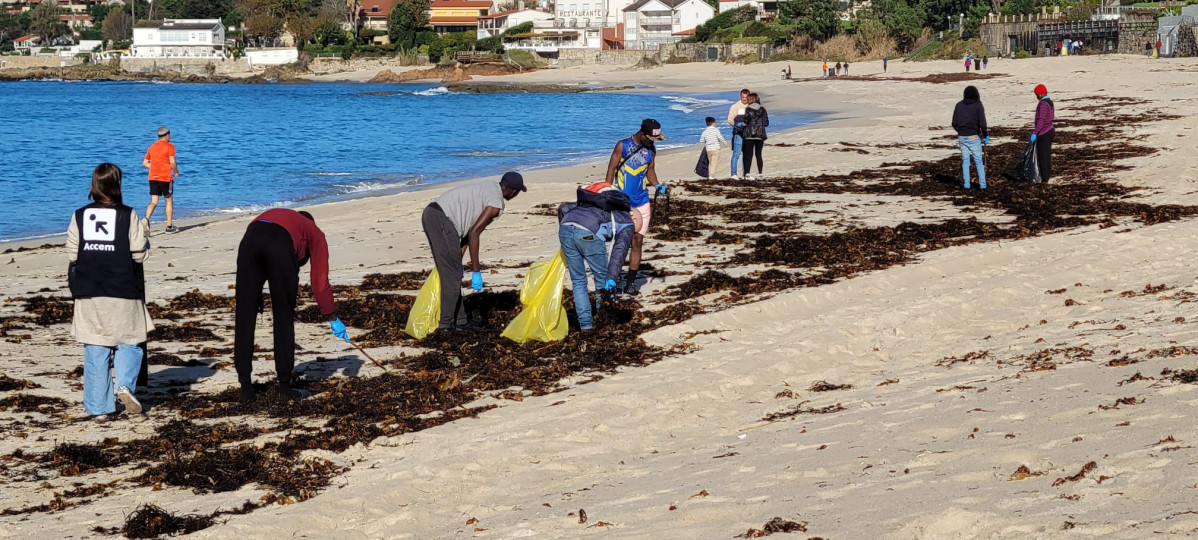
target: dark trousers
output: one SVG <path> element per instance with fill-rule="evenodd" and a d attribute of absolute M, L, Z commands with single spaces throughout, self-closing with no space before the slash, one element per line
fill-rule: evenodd
<path fill-rule="evenodd" d="M 764 139 L 744 139 L 743 146 L 743 173 L 748 175 L 751 171 L 751 161 L 755 156 L 757 165 L 758 172 L 763 174 L 763 163 L 762 154 L 764 143 Z"/>
<path fill-rule="evenodd" d="M 456 326 L 465 326 L 467 322 L 461 295 L 462 280 L 464 272 L 462 260 L 462 238 L 439 205 L 432 203 L 422 213 L 422 225 L 432 251 L 434 262 L 440 278 L 441 298 L 440 318 L 438 328 L 452 328 Z"/>
<path fill-rule="evenodd" d="M 1049 182 L 1051 171 L 1051 149 L 1055 133 L 1055 129 L 1036 137 L 1036 155 L 1041 178 L 1041 181 L 1046 184 Z"/>
<path fill-rule="evenodd" d="M 264 283 L 269 283 L 273 311 L 274 359 L 279 384 L 290 385 L 294 361 L 294 313 L 297 301 L 299 265 L 290 235 L 284 228 L 276 224 L 256 221 L 250 224 L 238 249 L 237 259 L 234 361 L 239 381 L 243 385 L 251 384 L 255 326 Z"/>

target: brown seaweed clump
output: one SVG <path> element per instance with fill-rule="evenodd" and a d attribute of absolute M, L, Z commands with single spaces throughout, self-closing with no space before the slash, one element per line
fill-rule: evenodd
<path fill-rule="evenodd" d="M 45 326 L 70 322 L 73 316 L 73 302 L 69 299 L 39 295 L 25 299 L 26 303 L 25 311 L 36 315 L 34 322 L 40 325 Z"/>
<path fill-rule="evenodd" d="M 16 391 L 39 388 L 41 386 L 31 381 L 11 378 L 4 374 L 0 374 L 0 391 Z"/>
<path fill-rule="evenodd" d="M 784 519 L 780 517 L 774 517 L 760 529 L 750 528 L 746 533 L 736 536 L 736 538 L 758 538 L 778 533 L 807 532 L 808 522 L 797 522 Z"/>
<path fill-rule="evenodd" d="M 148 336 L 149 341 L 156 342 L 176 342 L 191 343 L 205 341 L 220 341 L 220 338 L 210 330 L 203 327 L 197 322 L 186 322 L 181 325 L 174 325 L 168 324 L 158 325 Z"/>
<path fill-rule="evenodd" d="M 176 515 L 168 512 L 162 508 L 151 504 L 141 505 L 135 512 L 128 516 L 123 527 L 119 532 L 129 539 L 148 539 L 181 534 L 189 534 L 212 526 L 215 521 L 211 516 L 189 515 Z"/>

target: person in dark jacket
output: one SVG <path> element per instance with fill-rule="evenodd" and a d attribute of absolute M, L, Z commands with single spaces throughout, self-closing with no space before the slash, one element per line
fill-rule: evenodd
<path fill-rule="evenodd" d="M 256 319 L 264 284 L 269 284 L 273 316 L 274 357 L 279 395 L 287 399 L 298 400 L 309 396 L 308 391 L 292 388 L 292 373 L 295 361 L 294 316 L 298 294 L 298 273 L 300 268 L 311 261 L 310 275 L 312 294 L 336 338 L 349 342 L 346 328 L 337 316 L 331 285 L 328 278 L 329 252 L 325 235 L 317 226 L 310 213 L 281 208 L 265 211 L 248 226 L 237 251 L 234 362 L 241 388 L 240 401 L 245 404 L 255 401 L 256 395 L 251 380 Z"/>
<path fill-rule="evenodd" d="M 761 105 L 759 96 L 754 92 L 748 95 L 748 102 L 745 115 L 745 127 L 743 133 L 744 140 L 743 167 L 744 179 L 753 179 L 750 175 L 752 158 L 755 157 L 759 174 L 763 174 L 763 161 L 762 154 L 764 143 L 767 138 L 766 129 L 769 125 L 768 113 L 765 108 Z"/>
<path fill-rule="evenodd" d="M 628 196 L 608 183 L 601 182 L 577 189 L 577 203 L 565 203 L 559 207 L 559 240 L 571 278 L 576 312 L 581 330 L 593 329 L 593 319 L 587 281 L 587 266 L 591 270 L 597 291 L 601 288 L 610 293 L 615 291 L 623 261 L 631 246 L 635 228 L 631 216 L 631 204 Z M 606 251 L 605 241 L 615 241 L 609 258 Z"/>
<path fill-rule="evenodd" d="M 1035 115 L 1034 130 L 1029 140 L 1036 143 L 1036 155 L 1042 183 L 1049 183 L 1051 172 L 1051 150 L 1055 132 L 1053 123 L 1055 118 L 1055 105 L 1049 97 L 1045 85 L 1040 84 L 1033 89 L 1038 101 Z"/>
<path fill-rule="evenodd" d="M 970 165 L 971 157 L 976 165 L 979 189 L 986 189 L 985 172 L 982 147 L 988 144 L 989 140 L 987 123 L 983 106 L 978 89 L 973 86 L 968 86 L 964 91 L 964 99 L 956 104 L 952 120 L 952 126 L 957 132 L 963 164 L 963 184 L 965 189 L 969 189 L 971 185 L 970 176 Z"/>

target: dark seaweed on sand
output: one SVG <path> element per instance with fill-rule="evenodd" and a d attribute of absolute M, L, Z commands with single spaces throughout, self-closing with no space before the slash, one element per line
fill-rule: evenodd
<path fill-rule="evenodd" d="M 189 534 L 212 526 L 215 521 L 211 516 L 189 515 L 175 515 L 155 505 L 147 504 L 142 506 L 128 516 L 123 528 L 118 531 L 129 539 L 148 539 L 181 534 Z"/>
<path fill-rule="evenodd" d="M 219 337 L 210 330 L 203 327 L 197 322 L 186 322 L 180 325 L 166 324 L 159 324 L 148 336 L 149 341 L 157 343 L 174 342 L 191 343 L 205 341 L 220 341 Z"/>
<path fill-rule="evenodd" d="M 8 396 L 0 399 L 0 412 L 10 411 L 19 412 L 39 412 L 56 413 L 64 411 L 68 406 L 67 402 L 61 398 L 24 393 L 19 393 L 14 395 Z"/>
<path fill-rule="evenodd" d="M 774 517 L 760 529 L 750 528 L 746 533 L 736 536 L 736 538 L 758 538 L 778 533 L 807 532 L 807 522 L 797 522 L 784 519 L 780 517 Z"/>
<path fill-rule="evenodd" d="M 0 374 L 0 391 L 16 391 L 30 389 L 40 388 L 40 385 L 31 381 L 20 379 L 14 379 L 4 374 Z"/>

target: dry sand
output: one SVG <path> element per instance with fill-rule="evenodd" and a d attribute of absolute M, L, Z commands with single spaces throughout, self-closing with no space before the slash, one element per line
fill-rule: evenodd
<path fill-rule="evenodd" d="M 1120 384 L 1137 372 L 1160 379 L 1162 369 L 1198 368 L 1189 346 L 1194 342 L 1192 295 L 1198 292 L 1189 256 L 1198 246 L 1198 221 L 1189 219 L 1152 226 L 1091 227 L 1019 240 L 961 246 L 923 254 L 917 262 L 814 288 L 799 289 L 655 330 L 644 337 L 651 345 L 692 344 L 693 351 L 555 394 L 505 402 L 480 416 L 322 456 L 353 467 L 319 495 L 299 504 L 269 506 L 196 533 L 196 538 L 487 538 L 611 536 L 622 538 L 731 538 L 776 517 L 807 523 L 807 531 L 783 538 L 948 538 L 1141 537 L 1198 534 L 1198 431 L 1188 415 L 1198 401 L 1198 387 L 1156 379 Z M 835 112 L 827 122 L 773 136 L 766 150 L 767 174 L 778 175 L 844 172 L 888 162 L 946 157 L 944 148 L 832 151 L 840 141 L 865 145 L 925 143 L 942 136 L 964 85 L 874 80 L 780 81 L 781 64 L 734 66 L 689 64 L 641 71 L 589 67 L 537 72 L 503 79 L 524 82 L 637 83 L 693 91 L 735 91 L 746 85 L 767 95 L 766 106 Z M 1058 100 L 1102 95 L 1142 98 L 1182 116 L 1137 128 L 1137 141 L 1163 150 L 1153 157 L 1127 159 L 1114 177 L 1153 203 L 1198 204 L 1193 82 L 1198 62 L 1119 56 L 992 61 L 988 72 L 1005 76 L 978 82 L 992 126 L 1024 127 L 1032 121 L 1032 85 L 1044 82 Z M 420 209 L 442 188 L 310 207 L 333 242 L 333 283 L 356 283 L 365 273 L 425 270 L 432 266 L 418 222 Z M 535 206 L 570 199 L 575 185 L 599 178 L 600 163 L 528 173 L 530 188 L 484 236 L 483 255 L 492 287 L 515 288 L 527 262 L 546 258 L 557 250 L 556 225 Z M 156 235 L 148 270 L 151 297 L 165 300 L 192 289 L 225 295 L 233 281 L 234 251 L 247 218 L 191 223 L 176 235 Z M 254 488 L 203 497 L 169 486 L 160 491 L 125 483 L 112 495 L 64 511 L 0 517 L 0 538 L 98 537 L 90 528 L 118 526 L 138 504 L 153 502 L 175 512 L 209 513 L 261 495 Z M 81 390 L 61 376 L 80 364 L 81 350 L 69 340 L 69 325 L 57 325 L 18 343 L 0 342 L 4 373 L 43 385 L 33 392 L 80 402 Z M 56 441 L 93 442 L 109 436 L 144 437 L 163 419 L 97 426 L 79 422 L 50 430 L 13 427 L 26 415 L 3 413 L 0 455 L 49 449 Z M 63 287 L 66 256 L 60 248 L 8 254 L 2 282 L 5 298 Z M 853 195 L 821 196 L 851 223 L 892 224 L 919 214 L 951 214 L 952 209 Z M 50 490 L 27 478 L 0 491 L 0 510 L 41 504 L 72 483 L 128 478 L 98 474 L 95 479 L 47 478 Z M 306 352 L 361 360 L 315 325 L 300 325 L 296 339 Z M 650 237 L 645 259 L 671 254 L 670 268 L 690 268 L 720 252 L 657 245 Z M 891 63 L 889 77 L 913 77 L 959 70 L 957 62 Z M 657 169 L 664 180 L 690 178 L 692 151 L 663 154 Z M 214 393 L 236 382 L 231 367 L 203 372 L 192 388 Z M 845 410 L 765 423 L 762 417 L 795 406 L 819 408 L 838 404 Z M 178 368 L 154 367 L 152 382 L 193 375 Z M 674 274 L 645 288 L 648 295 L 688 278 Z M 825 393 L 808 390 L 820 380 L 853 387 Z M 371 376 L 380 370 L 367 363 L 337 374 Z M 881 65 L 853 64 L 854 76 L 875 75 Z M 381 359 L 416 349 L 396 347 L 371 351 Z M 1032 360 L 1048 355 L 1056 369 L 1032 370 Z M 1114 368 L 1106 363 L 1125 354 L 1141 362 Z M 793 63 L 795 74 L 818 73 L 815 63 Z M 1167 284 L 1168 290 L 1128 295 L 1150 284 Z M 1097 466 L 1075 481 L 1055 481 L 1078 474 L 1089 461 Z M 269 344 L 268 322 L 262 322 L 258 342 Z M 257 376 L 267 377 L 270 363 L 258 363 Z"/>

